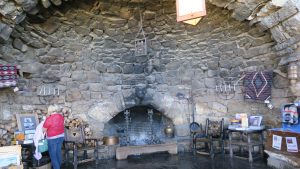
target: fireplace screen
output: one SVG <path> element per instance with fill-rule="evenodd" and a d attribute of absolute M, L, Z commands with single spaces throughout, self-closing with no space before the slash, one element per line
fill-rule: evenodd
<path fill-rule="evenodd" d="M 120 141 L 121 146 L 134 145 L 160 144 L 165 143 L 168 138 L 165 133 L 164 130 L 166 127 L 172 125 L 172 121 L 160 112 L 156 110 L 149 107 L 142 106 L 138 106 L 121 112 L 107 123 L 105 124 L 104 131 L 104 135 L 111 136 L 118 136 Z"/>

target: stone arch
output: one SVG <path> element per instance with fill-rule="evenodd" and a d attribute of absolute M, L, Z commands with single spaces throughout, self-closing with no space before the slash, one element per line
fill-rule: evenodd
<path fill-rule="evenodd" d="M 221 7 L 233 11 L 232 17 L 240 21 L 248 20 L 250 25 L 255 25 L 262 31 L 270 31 L 273 39 L 277 44 L 275 48 L 278 52 L 278 56 L 287 57 L 297 49 L 300 38 L 300 33 L 299 29 L 300 25 L 299 17 L 300 3 L 298 0 L 275 0 L 257 1 L 247 0 L 243 1 L 221 0 L 209 0 L 210 3 L 218 7 Z M 15 3 L 14 0 L 9 0 L 4 2 L 0 8 L 1 15 L 3 16 L 0 21 L 0 41 L 4 42 L 8 40 L 15 26 L 22 22 L 26 17 L 26 15 L 37 15 L 40 10 L 47 10 L 51 5 L 58 6 L 70 2 L 62 2 L 62 0 L 46 0 L 42 1 L 42 6 L 39 6 L 38 1 L 30 0 Z M 286 64 L 290 62 L 287 58 L 283 58 L 282 64 Z M 142 2 L 147 4 L 148 0 L 144 0 Z M 96 7 L 100 4 L 95 2 Z M 125 0 L 121 0 L 123 1 L 128 2 Z"/>
<path fill-rule="evenodd" d="M 90 108 L 88 112 L 88 116 L 90 120 L 89 125 L 90 123 L 92 127 L 97 133 L 102 132 L 104 128 L 104 124 L 113 118 L 119 113 L 133 107 L 138 106 L 149 106 L 159 111 L 173 122 L 177 136 L 187 136 L 189 133 L 189 127 L 190 121 L 189 117 L 191 112 L 190 108 L 190 104 L 187 99 L 178 98 L 169 94 L 157 92 L 151 95 L 147 92 L 142 102 L 133 101 L 141 98 L 124 98 L 121 93 L 116 94 L 109 100 L 103 100 L 97 103 Z M 93 123 L 94 119 L 97 123 L 95 124 Z M 131 94 L 135 96 L 135 93 Z"/>

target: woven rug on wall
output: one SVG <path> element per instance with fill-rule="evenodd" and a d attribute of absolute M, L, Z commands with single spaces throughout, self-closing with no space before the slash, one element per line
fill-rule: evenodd
<path fill-rule="evenodd" d="M 249 100 L 263 102 L 266 100 L 270 100 L 271 98 L 271 89 L 273 76 L 273 72 L 271 71 L 261 71 L 259 72 L 247 72 L 245 77 L 244 79 L 244 83 L 245 97 L 244 95 L 245 100 Z"/>
<path fill-rule="evenodd" d="M 17 74 L 18 70 L 17 66 L 11 65 L 0 65 L 0 88 L 11 87 L 15 87 L 17 84 L 17 80 L 18 76 Z"/>

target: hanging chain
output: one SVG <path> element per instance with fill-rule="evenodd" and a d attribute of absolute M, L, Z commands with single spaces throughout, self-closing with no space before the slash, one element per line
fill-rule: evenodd
<path fill-rule="evenodd" d="M 142 21 L 143 19 L 141 11 L 140 4 L 139 5 L 139 10 L 140 18 L 139 29 L 135 38 L 135 56 L 138 56 L 147 55 L 147 42 L 143 28 L 143 21 Z"/>
<path fill-rule="evenodd" d="M 144 39 L 145 37 L 145 36 L 143 28 L 143 17 L 142 16 L 140 4 L 139 5 L 138 9 L 139 8 L 140 21 L 139 24 L 139 30 L 136 37 L 137 39 L 139 35 L 142 34 Z"/>

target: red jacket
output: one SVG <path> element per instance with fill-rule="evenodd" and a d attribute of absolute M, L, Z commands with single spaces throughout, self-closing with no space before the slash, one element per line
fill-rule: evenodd
<path fill-rule="evenodd" d="M 47 136 L 50 137 L 56 136 L 61 134 L 64 133 L 64 117 L 60 114 L 53 114 L 49 116 L 46 120 L 43 126 L 43 128 L 46 128 L 47 130 Z"/>

